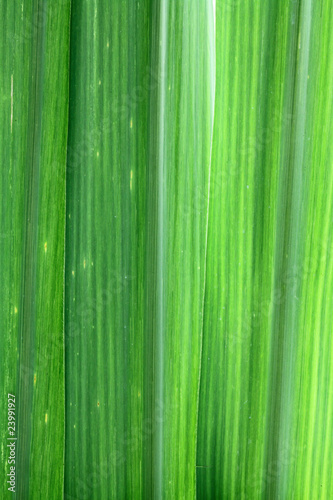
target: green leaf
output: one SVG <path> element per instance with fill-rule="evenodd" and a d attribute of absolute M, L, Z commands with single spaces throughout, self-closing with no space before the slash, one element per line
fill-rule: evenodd
<path fill-rule="evenodd" d="M 155 5 L 126 2 L 116 5 L 101 1 L 91 5 L 72 5 L 70 116 L 67 187 L 66 286 L 66 366 L 67 414 L 65 463 L 66 469 L 65 491 L 69 498 L 129 498 L 195 495 L 196 435 L 197 403 L 200 360 L 207 221 L 207 207 L 212 125 L 214 77 L 213 11 L 206 2 Z"/>
<path fill-rule="evenodd" d="M 329 471 L 332 465 L 330 408 L 332 403 L 331 336 L 332 280 L 332 148 L 329 141 L 332 130 L 332 60 L 329 55 L 332 44 L 332 20 L 330 3 L 296 2 L 229 4 L 218 0 L 216 7 L 216 49 L 217 71 L 207 265 L 199 423 L 198 462 L 206 467 L 198 470 L 198 498 L 328 498 L 332 492 L 332 481 Z"/>
<path fill-rule="evenodd" d="M 146 182 L 149 87 L 156 84 L 156 77 L 149 65 L 150 12 L 148 2 L 73 2 L 72 10 L 69 133 L 67 177 L 66 264 L 66 315 L 65 319 L 66 343 L 66 421 L 65 488 L 66 498 L 129 498 L 142 495 L 143 447 L 143 402 L 145 395 L 143 364 L 144 335 L 146 211 Z"/>
<path fill-rule="evenodd" d="M 207 225 L 215 77 L 214 30 L 214 13 L 209 1 L 179 3 L 164 2 L 153 13 L 153 30 L 152 66 L 157 70 L 161 80 L 151 99 L 150 159 L 148 174 L 148 210 L 147 251 L 148 265 L 147 300 L 148 306 L 147 315 L 146 380 L 151 379 L 152 388 L 145 412 L 155 425 L 146 459 L 151 464 L 150 477 L 144 481 L 152 486 L 151 491 L 147 490 L 145 498 L 195 498 L 197 412 L 200 368 L 206 257 Z"/>
<path fill-rule="evenodd" d="M 16 423 L 16 490 L 18 498 L 58 498 L 62 496 L 63 482 L 64 415 L 63 324 L 64 225 L 65 215 L 65 177 L 67 130 L 68 88 L 69 2 L 62 2 L 61 7 L 36 1 L 1 5 L 2 59 L 1 84 L 1 157 L 2 161 L 1 192 L 1 252 L 2 280 L 0 301 L 1 307 L 2 354 L 1 359 L 3 417 L 6 413 L 7 393 L 16 395 L 15 419 Z M 7 418 L 1 418 L 3 478 L 0 497 L 7 498 L 9 485 L 5 479 L 9 469 L 7 461 L 9 456 Z"/>
<path fill-rule="evenodd" d="M 333 295 L 332 217 L 333 213 L 332 124 L 333 49 L 332 2 L 307 0 L 267 2 L 228 0 L 134 1 L 24 0 L 18 4 L 4 2 L 0 7 L 2 70 L 0 74 L 1 228 L 1 389 L 5 416 L 8 392 L 16 395 L 16 498 L 115 499 L 331 498 L 333 492 L 332 381 L 331 315 Z M 3 478 L 9 477 L 8 420 L 0 419 Z M 11 495 L 4 479 L 0 498 Z"/>

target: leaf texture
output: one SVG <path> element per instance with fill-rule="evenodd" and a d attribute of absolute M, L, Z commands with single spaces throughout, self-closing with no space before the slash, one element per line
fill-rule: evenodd
<path fill-rule="evenodd" d="M 330 2 L 325 2 L 320 6 L 310 2 L 278 2 L 274 4 L 250 2 L 245 6 L 218 1 L 216 7 L 216 60 L 217 72 L 207 259 L 207 271 L 199 422 L 198 461 L 208 467 L 198 470 L 198 498 L 328 498 L 332 491 L 332 482 L 328 471 L 333 462 L 327 433 L 330 423 L 329 411 L 332 381 L 330 340 L 331 324 L 328 312 L 332 302 L 332 236 L 330 228 L 332 216 L 332 150 L 328 142 L 332 129 L 332 62 L 328 56 L 332 40 L 331 31 L 332 19 Z"/>
<path fill-rule="evenodd" d="M 0 362 L 2 401 L 6 404 L 8 392 L 16 395 L 16 498 L 82 500 L 99 499 L 327 499 L 332 497 L 332 346 L 333 266 L 332 243 L 333 188 L 332 111 L 333 63 L 332 1 L 293 1 L 185 0 L 141 1 L 23 0 L 19 3 L 2 2 L 0 9 L 1 100 L 0 255 L 2 278 L 0 293 L 2 347 Z M 8 425 L 6 417 L 0 419 L 3 478 L 8 472 Z M 8 484 L 1 482 L 0 498 L 9 498 Z"/>
<path fill-rule="evenodd" d="M 69 134 L 67 184 L 66 283 L 66 385 L 67 403 L 65 492 L 68 498 L 145 498 L 179 495 L 195 496 L 196 435 L 197 401 L 200 362 L 208 200 L 214 81 L 213 12 L 208 2 L 186 2 L 178 6 L 167 2 L 162 5 L 124 3 L 120 6 L 100 1 L 88 6 L 73 2 Z M 204 31 L 199 21 L 205 18 Z"/>
<path fill-rule="evenodd" d="M 1 49 L 2 61 L 1 82 L 2 95 L 1 106 L 1 155 L 2 159 L 1 192 L 1 262 L 2 266 L 1 307 L 1 330 L 3 347 L 1 351 L 2 395 L 3 409 L 7 404 L 7 393 L 16 395 L 16 498 L 61 498 L 63 489 L 64 415 L 63 310 L 65 191 L 66 147 L 67 140 L 69 28 L 70 2 L 62 2 L 60 11 L 54 6 L 37 1 L 25 1 L 21 3 L 1 3 L 1 17 L 2 30 Z M 7 422 L 4 409 L 1 421 L 2 449 L 2 463 L 8 467 L 7 462 L 9 456 Z M 4 473 L 0 497 L 5 498 L 10 494 Z"/>

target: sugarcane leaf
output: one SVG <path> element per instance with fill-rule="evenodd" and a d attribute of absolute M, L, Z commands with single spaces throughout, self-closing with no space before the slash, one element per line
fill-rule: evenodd
<path fill-rule="evenodd" d="M 331 3 L 295 2 L 231 4 L 216 1 L 216 90 L 207 258 L 207 271 L 199 418 L 198 461 L 209 468 L 197 470 L 197 498 L 328 498 L 332 493 L 332 481 L 328 471 L 332 464 L 329 408 L 332 382 L 329 311 L 332 303 L 332 234 L 330 228 L 332 213 L 332 150 L 328 139 L 332 131 L 332 60 L 329 56 L 332 39 Z"/>
<path fill-rule="evenodd" d="M 110 498 L 150 498 L 154 496 L 195 495 L 196 429 L 201 344 L 211 140 L 214 87 L 214 47 L 213 12 L 209 2 L 185 2 L 178 5 L 168 2 L 159 4 L 123 2 L 118 5 L 100 1 L 90 5 L 73 2 L 71 42 L 71 70 L 67 190 L 66 277 L 66 416 L 65 492 L 69 497 Z"/>
<path fill-rule="evenodd" d="M 67 140 L 69 28 L 70 1 L 64 1 L 58 6 L 37 1 L 24 1 L 19 3 L 2 3 L 1 8 L 2 41 L 1 46 L 2 65 L 1 78 L 1 155 L 2 163 L 1 190 L 1 261 L 3 270 L 1 292 L 1 328 L 3 348 L 1 352 L 2 392 L 2 405 L 7 404 L 7 393 L 15 394 L 16 492 L 18 498 L 61 498 L 63 487 L 64 419 L 63 306 L 65 191 L 66 146 Z M 3 417 L 0 424 L 3 438 L 2 461 L 7 474 L 9 470 L 7 440 L 7 420 Z M 7 498 L 9 484 L 4 480 L 1 486 L 1 498 Z"/>

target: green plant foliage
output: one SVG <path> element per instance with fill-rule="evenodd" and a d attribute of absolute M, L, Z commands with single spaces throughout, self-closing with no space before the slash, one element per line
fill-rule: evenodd
<path fill-rule="evenodd" d="M 133 498 L 142 496 L 143 400 L 145 393 L 143 383 L 145 246 L 147 146 L 149 91 L 151 77 L 149 63 L 150 11 L 147 3 L 93 1 L 72 3 L 70 103 L 67 184 L 66 255 L 66 308 L 65 331 L 66 359 L 66 422 L 65 491 L 67 498 Z"/>
<path fill-rule="evenodd" d="M 316 5 L 312 1 L 235 4 L 228 9 L 226 3 L 217 1 L 216 18 L 216 95 L 208 240 L 198 447 L 198 462 L 208 468 L 198 469 L 198 498 L 329 498 L 332 494 L 332 439 L 328 430 L 331 426 L 332 380 L 330 336 L 332 331 L 329 311 L 332 307 L 332 147 L 329 140 L 332 130 L 332 21 L 331 2 Z"/>
<path fill-rule="evenodd" d="M 63 489 L 64 416 L 63 309 L 64 265 L 65 177 L 68 110 L 69 2 L 61 2 L 61 8 L 36 1 L 18 2 L 2 2 L 0 9 L 1 37 L 1 156 L 2 170 L 0 190 L 1 194 L 1 258 L 2 274 L 0 295 L 2 348 L 1 353 L 1 439 L 2 466 L 1 499 L 11 495 L 6 481 L 8 471 L 7 392 L 16 395 L 16 498 L 61 498 Z"/>
<path fill-rule="evenodd" d="M 152 489 L 146 492 L 145 498 L 195 498 L 196 436 L 204 294 L 211 145 L 214 104 L 215 67 L 214 40 L 214 13 L 209 1 L 175 3 L 169 2 L 161 3 L 160 9 L 153 9 L 152 54 L 152 65 L 160 76 L 160 82 L 152 96 L 150 110 L 151 127 L 149 138 L 150 151 L 148 172 L 147 287 L 146 372 L 146 391 L 152 383 L 152 390 L 145 408 L 145 416 L 152 420 L 154 427 L 145 461 L 151 468 L 146 484 L 152 484 Z"/>
<path fill-rule="evenodd" d="M 206 242 L 208 187 L 211 143 L 214 81 L 212 77 L 214 64 L 213 11 L 206 2 L 155 5 L 127 2 L 117 5 L 101 1 L 91 5 L 74 3 L 72 13 L 70 106 L 67 187 L 66 277 L 66 420 L 65 491 L 71 497 L 100 498 L 128 498 L 195 495 L 197 395 L 199 378 Z"/>
<path fill-rule="evenodd" d="M 332 1 L 179 0 L 22 1 L 1 3 L 0 150 L 2 165 L 0 184 L 1 340 L 1 389 L 4 418 L 0 418 L 2 477 L 8 475 L 8 448 L 7 393 L 16 395 L 16 499 L 82 500 L 131 499 L 328 499 L 333 496 L 332 369 L 333 250 L 332 245 L 333 188 L 332 109 L 333 68 Z M 0 498 L 11 498 L 7 482 L 1 481 Z"/>

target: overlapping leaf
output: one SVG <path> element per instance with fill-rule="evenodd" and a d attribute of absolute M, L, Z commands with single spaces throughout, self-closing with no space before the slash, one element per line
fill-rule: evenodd
<path fill-rule="evenodd" d="M 332 278 L 332 88 L 333 78 L 331 1 L 259 2 L 192 0 L 153 2 L 64 0 L 56 4 L 36 0 L 24 0 L 18 4 L 1 4 L 1 159 L 1 309 L 3 402 L 9 391 L 17 396 L 17 498 L 83 499 L 124 498 L 330 498 L 332 494 L 332 349 L 331 342 Z M 6 418 L 1 421 L 3 465 L 7 461 L 6 435 Z M 9 495 L 5 481 L 0 494 Z"/>

